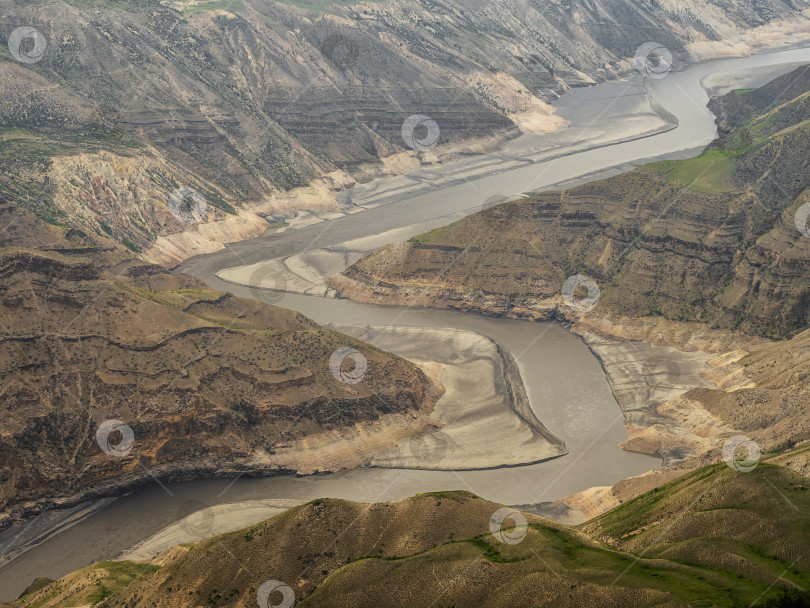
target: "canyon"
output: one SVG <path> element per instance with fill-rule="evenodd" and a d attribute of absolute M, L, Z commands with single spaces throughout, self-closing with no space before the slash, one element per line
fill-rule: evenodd
<path fill-rule="evenodd" d="M 624 448 L 656 454 L 685 470 L 718 460 L 723 441 L 735 433 L 753 438 L 763 450 L 779 451 L 810 440 L 809 422 L 803 407 L 806 389 L 807 301 L 806 257 L 810 244 L 797 220 L 807 190 L 804 149 L 808 142 L 806 102 L 810 85 L 807 67 L 801 67 L 754 91 L 733 91 L 711 101 L 722 135 L 695 159 L 653 162 L 633 171 L 566 190 L 546 192 L 499 205 L 403 242 L 383 247 L 326 282 L 340 296 L 367 303 L 454 309 L 499 317 L 562 321 L 583 338 L 602 362 L 624 415 L 629 435 Z M 565 499 L 568 506 L 583 507 L 591 516 L 619 504 L 618 495 L 627 498 L 632 479 L 595 494 L 591 491 Z M 673 477 L 667 469 L 637 479 L 639 492 Z M 679 357 L 640 355 L 652 346 L 682 353 Z M 564 284 L 570 275 L 589 288 L 566 294 Z M 660 378 L 654 391 L 646 380 L 651 374 Z M 804 470 L 801 458 L 795 470 Z"/>
<path fill-rule="evenodd" d="M 570 3 L 540 15 L 532 4 L 369 4 L 313 18 L 304 6 L 245 1 L 237 7 L 187 2 L 144 3 L 64 3 L 31 8 L 30 20 L 49 33 L 50 52 L 40 66 L 0 65 L 12 93 L 2 97 L 2 217 L 3 317 L 9 349 L 2 372 L 8 423 L 2 427 L 2 526 L 41 514 L 1 575 L 29 577 L 43 554 L 62 555 L 56 576 L 95 559 L 115 557 L 58 580 L 38 579 L 14 606 L 101 602 L 105 605 L 249 605 L 262 581 L 217 566 L 228 552 L 263 574 L 283 576 L 307 605 L 333 605 L 334 596 L 376 606 L 410 597 L 405 581 L 430 566 L 440 587 L 462 579 L 453 601 L 511 605 L 502 584 L 542 584 L 551 598 L 663 605 L 715 596 L 726 587 L 746 602 L 771 592 L 767 584 L 784 568 L 792 587 L 805 586 L 804 520 L 785 520 L 781 500 L 804 507 L 809 428 L 805 404 L 808 351 L 805 237 L 797 217 L 806 197 L 808 69 L 802 67 L 755 90 L 732 91 L 710 101 L 721 135 L 700 156 L 663 160 L 596 182 L 580 168 L 557 190 L 488 198 L 475 214 L 469 205 L 409 225 L 396 196 L 430 199 L 418 189 L 435 180 L 434 199 L 447 186 L 541 162 L 507 152 L 541 146 L 526 133 L 574 137 L 550 100 L 566 89 L 626 74 L 648 22 L 681 63 L 805 40 L 800 4 L 647 5 Z M 466 492 L 443 492 L 452 474 L 469 489 L 524 511 L 531 542 L 511 550 L 487 538 L 486 518 L 502 506 Z M 607 129 L 581 146 L 595 148 L 689 129 L 645 92 L 621 108 L 641 108 L 638 131 L 621 139 Z M 103 532 L 89 544 L 86 532 L 131 517 L 145 493 L 112 501 L 112 497 L 150 484 L 171 499 L 118 538 Z M 740 476 L 720 462 L 723 443 L 742 432 L 768 455 L 753 476 Z M 438 119 L 442 142 L 432 150 L 408 151 L 398 130 L 408 114 L 424 112 Z M 537 393 L 551 375 L 576 361 L 566 395 Z M 559 359 L 539 379 L 520 357 L 541 347 Z M 329 358 L 344 349 L 364 355 L 362 383 Z M 307 577 L 287 558 L 301 525 L 318 538 L 297 556 Z M 376 542 L 341 543 L 335 529 L 350 530 L 358 518 Z M 565 292 L 566 277 L 582 277 L 599 286 L 594 307 L 590 290 Z M 660 524 L 696 501 L 701 507 L 673 529 Z M 655 577 L 636 572 L 627 586 L 607 584 L 641 562 Z M 472 312 L 488 318 L 451 325 L 428 326 Z M 459 522 L 439 534 L 426 513 Z M 164 269 L 195 254 L 222 250 L 218 256 L 192 258 L 174 274 Z M 500 596 L 481 594 L 479 582 L 491 575 Z M 136 450 L 110 458 L 131 432 Z M 577 570 L 582 560 L 609 573 L 595 577 Z M 47 529 L 52 511 L 67 513 L 61 529 Z M 585 455 L 604 463 L 604 471 L 585 473 Z M 213 519 L 202 532 L 189 521 L 196 512 Z M 694 532 L 710 519 L 721 540 Z M 620 156 L 598 169 L 610 175 L 623 168 Z M 121 442 L 97 439 L 112 422 Z M 506 342 L 484 337 L 494 323 Z M 311 497 L 345 495 L 366 504 Z M 387 212 L 395 227 L 375 231 Z M 492 42 L 515 38 L 506 53 Z M 182 495 L 197 506 L 176 509 Z M 282 510 L 275 519 L 235 532 Z M 732 561 L 716 560 L 721 545 Z M 421 317 L 426 327 L 402 327 Z"/>
<path fill-rule="evenodd" d="M 566 90 L 634 72 L 633 54 L 652 38 L 683 65 L 713 57 L 740 56 L 768 46 L 800 43 L 808 37 L 805 1 L 719 2 L 640 3 L 598 2 L 545 3 L 536 1 L 426 2 L 393 1 L 335 6 L 326 13 L 305 4 L 243 0 L 236 3 L 136 0 L 115 3 L 62 0 L 53 3 L 17 5 L 2 27 L 6 36 L 19 23 L 37 29 L 47 45 L 41 60 L 25 64 L 4 53 L 0 57 L 0 151 L 4 161 L 0 176 L 0 193 L 52 223 L 65 224 L 88 233 L 107 234 L 147 261 L 172 266 L 195 254 L 223 249 L 223 244 L 250 238 L 308 213 L 326 215 L 345 212 L 337 196 L 352 185 L 493 150 L 522 132 L 551 132 L 564 124 L 548 104 Z M 426 116 L 438 126 L 437 147 L 423 150 L 409 148 L 400 131 L 411 115 Z M 171 212 L 171 199 L 193 190 L 206 203 L 191 222 Z"/>

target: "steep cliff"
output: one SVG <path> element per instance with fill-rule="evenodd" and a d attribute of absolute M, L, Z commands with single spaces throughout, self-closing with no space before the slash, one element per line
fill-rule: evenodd
<path fill-rule="evenodd" d="M 483 0 L 316 4 L 259 1 L 219 2 L 132 0 L 112 3 L 64 1 L 7 4 L 1 32 L 9 43 L 19 28 L 34 28 L 15 55 L 4 47 L 0 55 L 0 151 L 8 161 L 0 172 L 0 192 L 48 220 L 109 235 L 149 259 L 167 264 L 263 232 L 267 217 L 278 221 L 302 209 L 336 211 L 334 191 L 384 172 L 394 172 L 474 150 L 467 145 L 473 138 L 494 145 L 524 129 L 554 129 L 558 123 L 546 102 L 562 90 L 629 72 L 636 49 L 651 39 L 668 48 L 679 63 L 713 54 L 742 54 L 755 46 L 807 35 L 804 0 L 745 2 L 683 0 L 674 6 L 656 2 L 567 2 Z M 403 124 L 410 115 L 426 116 L 413 135 L 403 138 Z M 197 208 L 191 216 L 170 213 L 173 197 Z"/>

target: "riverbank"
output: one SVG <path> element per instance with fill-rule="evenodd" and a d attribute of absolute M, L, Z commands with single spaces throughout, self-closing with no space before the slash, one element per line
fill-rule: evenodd
<path fill-rule="evenodd" d="M 486 138 L 476 138 L 439 146 L 426 152 L 405 151 L 384 158 L 378 163 L 362 167 L 350 175 L 344 171 L 335 171 L 319 177 L 306 186 L 275 195 L 210 224 L 199 224 L 185 231 L 159 237 L 142 256 L 148 261 L 173 267 L 196 255 L 220 251 L 234 242 L 255 238 L 264 233 L 310 225 L 413 197 L 568 155 L 665 133 L 677 127 L 677 118 L 660 104 L 649 98 L 644 98 L 631 110 L 622 108 L 622 122 L 605 121 L 599 125 L 589 124 L 588 142 L 583 142 L 580 134 L 567 143 L 567 151 L 556 145 L 554 155 L 548 155 L 548 134 L 561 135 L 556 143 L 564 144 L 567 135 L 576 132 L 568 126 L 579 121 L 565 114 L 565 106 L 543 104 L 542 111 L 527 120 L 519 115 L 511 115 L 516 125 L 510 132 Z M 691 49 L 691 57 L 675 69 L 682 70 L 722 58 L 743 57 L 753 52 L 764 54 L 802 45 L 808 36 L 796 23 L 779 34 L 792 36 L 790 43 L 785 43 L 769 30 L 766 38 L 758 42 L 752 37 L 732 47 L 725 45 L 698 45 Z M 628 68 L 619 75 L 626 80 L 637 77 L 635 66 L 629 61 Z"/>
<path fill-rule="evenodd" d="M 272 232 L 298 228 L 341 217 L 347 214 L 364 210 L 361 204 L 346 204 L 346 194 L 349 190 L 383 179 L 401 176 L 408 181 L 407 174 L 417 170 L 428 170 L 453 164 L 461 159 L 476 158 L 499 151 L 505 144 L 521 135 L 520 129 L 516 126 L 507 132 L 484 138 L 475 138 L 443 145 L 424 153 L 413 150 L 397 153 L 384 158 L 378 163 L 359 167 L 352 175 L 342 170 L 333 171 L 314 180 L 307 185 L 273 195 L 258 203 L 237 209 L 233 215 L 225 215 L 215 222 L 195 224 L 184 231 L 158 237 L 149 249 L 139 256 L 147 262 L 173 267 L 196 255 L 221 251 L 229 244 L 258 237 L 268 231 Z M 550 112 L 544 128 L 535 132 L 552 132 L 566 121 Z"/>
<path fill-rule="evenodd" d="M 665 466 L 677 465 L 699 453 L 704 453 L 716 447 L 705 435 L 717 436 L 730 434 L 733 429 L 707 418 L 698 435 L 683 426 L 692 413 L 679 398 L 692 389 L 718 387 L 712 379 L 718 379 L 718 368 L 730 365 L 745 353 L 741 346 L 761 343 L 760 339 L 747 340 L 736 338 L 727 332 L 713 331 L 697 323 L 688 324 L 655 319 L 619 318 L 604 316 L 595 311 L 580 315 L 565 306 L 560 296 L 516 302 L 510 298 L 436 288 L 410 290 L 381 284 L 366 286 L 349 277 L 338 275 L 328 281 L 339 295 L 360 302 L 379 305 L 388 302 L 394 305 L 458 310 L 499 318 L 561 322 L 581 338 L 601 364 L 616 400 L 623 412 L 628 439 L 621 444 L 621 448 L 661 457 Z M 441 292 L 453 294 L 445 300 L 441 296 Z"/>
<path fill-rule="evenodd" d="M 510 354 L 495 342 L 474 332 L 434 328 L 407 328 L 371 326 L 335 326 L 340 331 L 415 362 L 439 389 L 429 408 L 406 414 L 389 414 L 379 420 L 359 423 L 353 427 L 310 435 L 274 448 L 273 454 L 255 454 L 248 460 L 196 468 L 191 470 L 169 465 L 154 468 L 151 474 L 167 483 L 202 477 L 227 477 L 295 474 L 301 476 L 321 474 L 362 467 L 374 467 L 422 470 L 487 470 L 542 462 L 567 454 L 564 443 L 548 431 L 531 410 L 520 373 Z M 109 497 L 94 503 L 84 502 L 92 496 L 78 493 L 62 508 L 55 508 L 36 518 L 0 532 L 0 546 L 5 559 L 2 566 L 115 501 L 114 495 L 125 494 L 153 479 L 144 472 L 144 479 L 122 477 L 118 489 L 111 485 L 98 491 Z M 219 521 L 212 535 L 261 521 L 300 501 L 284 504 L 248 501 L 208 507 L 199 502 L 194 509 L 196 516 L 184 515 L 179 522 L 160 532 L 147 543 L 128 550 L 138 555 L 152 552 L 170 542 L 192 542 L 196 535 L 207 533 L 212 519 Z M 202 518 L 204 525 L 188 522 Z"/>
<path fill-rule="evenodd" d="M 399 469 L 445 470 L 450 471 L 483 470 L 520 466 L 542 462 L 568 454 L 564 442 L 549 431 L 530 408 L 521 376 L 512 356 L 493 340 L 472 332 L 452 329 L 401 327 L 377 327 L 355 328 L 338 326 L 335 328 L 376 346 L 404 357 L 426 369 L 433 368 L 438 381 L 446 388 L 430 416 L 431 425 L 423 433 L 397 445 L 395 449 L 378 452 L 371 457 L 369 466 Z"/>
<path fill-rule="evenodd" d="M 115 557 L 116 560 L 129 560 L 136 561 L 149 560 L 178 545 L 199 542 L 208 538 L 247 527 L 268 519 L 298 505 L 304 501 L 285 499 L 259 499 L 244 502 L 223 504 L 207 507 L 202 503 L 189 502 L 184 506 L 187 513 L 175 522 Z"/>

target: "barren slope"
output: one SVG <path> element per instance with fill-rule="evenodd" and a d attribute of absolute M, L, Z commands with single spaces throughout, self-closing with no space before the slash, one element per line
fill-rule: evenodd
<path fill-rule="evenodd" d="M 267 226 L 264 216 L 278 222 L 304 208 L 336 211 L 335 191 L 385 172 L 395 173 L 445 157 L 481 150 L 462 143 L 476 138 L 494 146 L 523 129 L 551 130 L 559 124 L 545 102 L 567 88 L 603 80 L 632 70 L 635 49 L 652 39 L 671 50 L 678 64 L 713 54 L 744 54 L 756 46 L 808 36 L 804 0 L 679 2 L 677 6 L 626 1 L 557 3 L 535 0 L 515 3 L 502 0 L 391 1 L 348 4 L 240 0 L 236 2 L 58 0 L 54 2 L 4 2 L 3 41 L 18 27 L 34 27 L 43 37 L 45 52 L 32 63 L 17 61 L 3 44 L 0 60 L 0 153 L 7 162 L 0 172 L 0 192 L 52 221 L 60 221 L 88 232 L 105 231 L 130 248 L 160 262 L 176 262 L 196 253 L 218 249 L 224 243 L 259 235 Z M 437 123 L 439 149 L 419 152 L 408 147 L 401 134 L 404 121 L 411 115 L 425 115 Z M 188 186 L 207 198 L 207 208 L 188 226 L 167 212 L 170 194 Z"/>
<path fill-rule="evenodd" d="M 0 431 L 0 526 L 15 516 L 32 514 L 48 505 L 60 506 L 152 481 L 251 471 L 264 474 L 293 467 L 299 439 L 332 429 L 397 420 L 389 440 L 393 448 L 398 433 L 408 435 L 419 423 L 418 411 L 430 413 L 435 395 L 431 382 L 411 363 L 334 331 L 322 328 L 300 314 L 209 290 L 192 276 L 168 274 L 164 269 L 137 261 L 109 240 L 50 226 L 11 204 L 0 206 L 0 224 L 6 227 L 0 241 L 0 320 L 3 329 L 0 374 L 3 413 Z M 341 347 L 357 348 L 367 360 L 367 372 L 357 384 L 344 383 L 330 371 L 330 357 Z M 134 431 L 134 445 L 119 456 L 101 451 L 96 432 L 106 420 L 121 420 Z M 125 438 L 117 430 L 109 436 L 112 448 Z M 341 467 L 341 462 L 323 462 L 324 469 Z"/>

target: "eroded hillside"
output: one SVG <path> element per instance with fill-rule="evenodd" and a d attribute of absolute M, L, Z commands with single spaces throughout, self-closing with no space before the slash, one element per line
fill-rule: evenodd
<path fill-rule="evenodd" d="M 25 60 L 19 60 L 4 46 L 0 55 L 0 153 L 5 161 L 0 172 L 0 192 L 49 221 L 107 235 L 153 261 L 169 263 L 262 233 L 269 219 L 279 221 L 302 209 L 336 211 L 335 191 L 372 177 L 484 149 L 468 145 L 474 139 L 492 148 L 522 130 L 551 130 L 559 124 L 545 102 L 567 87 L 595 82 L 630 71 L 636 48 L 653 38 L 682 63 L 714 54 L 743 54 L 760 45 L 807 35 L 804 0 L 748 2 L 680 2 L 675 8 L 662 3 L 604 2 L 402 1 L 314 5 L 256 0 L 209 2 L 134 0 L 115 2 L 61 0 L 57 2 L 6 2 L 2 29 L 5 39 L 23 26 L 37 31 L 24 41 Z M 439 129 L 426 148 L 412 149 L 402 137 L 403 124 L 411 114 L 429 117 Z M 189 224 L 169 212 L 171 196 L 192 188 L 206 198 L 206 205 Z"/>
<path fill-rule="evenodd" d="M 560 291 L 567 278 L 578 273 L 595 279 L 599 290 L 597 305 L 588 314 L 630 317 L 656 316 L 674 320 L 700 322 L 712 328 L 734 329 L 753 335 L 782 338 L 806 327 L 810 321 L 808 265 L 810 241 L 797 226 L 797 216 L 810 191 L 807 150 L 810 138 L 807 92 L 810 87 L 810 70 L 803 67 L 772 82 L 764 92 L 729 93 L 729 99 L 771 95 L 789 83 L 801 90 L 777 107 L 750 114 L 732 133 L 727 134 L 696 159 L 653 163 L 628 173 L 561 192 L 542 193 L 513 203 L 500 205 L 405 242 L 384 248 L 356 263 L 332 283 L 344 293 L 367 300 L 390 298 L 389 302 L 428 303 L 501 315 L 549 318 L 571 308 L 564 305 Z"/>
<path fill-rule="evenodd" d="M 191 276 L 169 274 L 161 267 L 140 262 L 110 240 L 47 225 L 28 212 L 7 203 L 0 208 L 0 222 L 5 228 L 0 241 L 0 319 L 3 329 L 0 374 L 3 419 L 0 430 L 0 525 L 48 506 L 64 506 L 152 481 L 249 472 L 268 474 L 280 470 L 297 470 L 302 438 L 357 427 L 368 437 L 377 434 L 393 448 L 398 438 L 415 433 L 422 412 L 432 411 L 436 388 L 415 365 L 335 331 L 324 329 L 298 313 L 213 291 Z M 358 382 L 345 382 L 331 359 L 339 348 L 357 349 L 365 359 L 364 374 Z M 323 470 L 361 465 L 365 458 L 362 441 L 351 446 L 352 462 L 322 455 Z"/>

